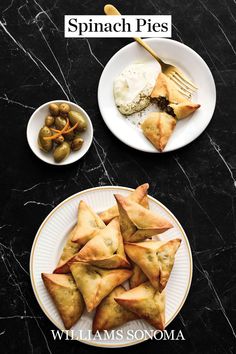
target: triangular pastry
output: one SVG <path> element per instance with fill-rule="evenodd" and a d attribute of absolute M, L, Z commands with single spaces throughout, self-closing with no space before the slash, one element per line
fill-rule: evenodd
<path fill-rule="evenodd" d="M 60 258 L 56 268 L 54 271 L 54 273 L 67 273 L 69 272 L 68 261 L 79 251 L 81 247 L 78 243 L 72 242 L 72 237 L 73 237 L 76 226 L 75 226 L 69 234 L 66 243 L 64 247 Z"/>
<path fill-rule="evenodd" d="M 153 236 L 154 235 L 162 233 L 174 226 L 171 223 L 163 217 L 151 211 L 132 201 L 125 199 L 122 195 L 115 194 L 119 210 L 120 216 L 120 223 L 121 231 L 124 241 L 136 242 L 144 240 Z"/>
<path fill-rule="evenodd" d="M 80 201 L 79 207 L 78 210 L 78 220 L 77 224 L 72 240 L 74 242 L 76 242 L 83 246 L 83 245 L 91 239 L 98 231 L 99 230 L 104 228 L 105 226 L 104 222 L 101 219 L 84 201 Z"/>
<path fill-rule="evenodd" d="M 146 208 L 148 209 L 148 202 L 147 193 L 149 186 L 148 182 L 144 184 L 139 186 L 132 192 L 126 197 L 126 199 L 134 201 L 140 204 Z M 107 224 L 114 218 L 119 216 L 119 213 L 117 205 L 114 205 L 114 206 L 99 214 L 99 217 Z"/>
<path fill-rule="evenodd" d="M 133 264 L 133 269 L 132 267 L 133 273 L 129 280 L 130 287 L 131 289 L 136 287 L 145 282 L 148 280 L 147 276 L 145 274 L 138 265 L 132 262 Z"/>
<path fill-rule="evenodd" d="M 185 103 L 189 101 L 178 91 L 178 87 L 168 76 L 163 73 L 160 73 L 157 78 L 156 83 L 151 94 L 151 98 L 159 99 L 160 98 L 164 98 L 170 102 L 171 103 Z M 164 99 L 163 102 L 159 102 L 164 105 Z"/>
<path fill-rule="evenodd" d="M 66 329 L 70 329 L 80 318 L 84 310 L 84 302 L 82 297 L 74 281 L 73 277 L 69 274 L 50 274 L 42 273 L 42 278 L 46 288 L 51 296 L 60 315 Z"/>
<path fill-rule="evenodd" d="M 176 125 L 176 120 L 170 115 L 164 112 L 150 112 L 144 121 L 141 126 L 143 133 L 157 149 L 161 152 L 163 151 L 170 137 L 171 136 Z"/>
<path fill-rule="evenodd" d="M 178 103 L 180 104 L 170 103 L 168 106 L 169 108 L 173 110 L 174 117 L 179 120 L 180 120 L 187 117 L 197 109 L 201 106 L 198 104 L 193 103 L 189 101 L 189 103 Z M 168 114 L 168 109 L 167 112 Z"/>
<path fill-rule="evenodd" d="M 177 86 L 169 77 L 162 73 L 160 73 L 157 78 L 155 86 L 151 94 L 151 98 L 155 99 L 158 106 L 161 110 L 171 115 L 177 119 L 181 119 L 186 117 L 192 113 L 201 106 L 200 105 L 192 102 L 184 97 L 179 91 Z"/>
<path fill-rule="evenodd" d="M 77 286 L 81 292 L 83 296 L 88 312 L 90 312 L 99 305 L 103 298 L 107 296 L 115 287 L 121 284 L 128 279 L 132 275 L 132 271 L 125 269 L 116 269 L 110 270 L 102 269 L 87 263 L 79 262 L 70 262 L 70 268 L 71 272 L 75 280 Z"/>
<path fill-rule="evenodd" d="M 173 267 L 176 253 L 181 243 L 181 239 L 174 239 L 167 242 L 165 241 L 151 241 L 136 243 L 125 243 L 125 251 L 131 260 L 137 264 L 142 270 L 151 282 L 152 286 L 159 290 L 160 292 L 165 288 Z"/>
<path fill-rule="evenodd" d="M 100 331 L 109 330 L 116 327 L 123 325 L 129 321 L 137 319 L 138 317 L 136 314 L 126 309 L 118 304 L 113 298 L 118 297 L 122 294 L 126 292 L 125 288 L 122 286 L 118 286 L 105 298 L 102 301 L 96 310 L 96 313 L 93 320 L 92 331 L 94 334 L 96 331 Z"/>
<path fill-rule="evenodd" d="M 103 229 L 98 232 L 96 236 L 95 236 L 89 241 L 86 244 L 75 257 L 74 260 L 77 260 L 89 263 L 95 265 L 99 267 L 111 269 L 116 268 L 130 267 L 130 263 L 128 261 L 124 252 L 123 238 L 120 231 L 120 227 L 118 218 L 115 218 Z"/>
<path fill-rule="evenodd" d="M 114 298 L 121 306 L 133 312 L 141 318 L 144 319 L 158 330 L 164 330 L 165 324 L 165 296 L 164 292 L 161 293 L 153 287 L 149 282 L 145 282 L 137 287 L 130 290 Z"/>

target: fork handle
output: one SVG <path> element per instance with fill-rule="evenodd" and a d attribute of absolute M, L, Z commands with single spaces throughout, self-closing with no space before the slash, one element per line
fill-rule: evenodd
<path fill-rule="evenodd" d="M 135 41 L 136 41 L 142 46 L 158 61 L 161 66 L 164 66 L 164 64 L 162 60 L 161 60 L 150 46 L 139 37 L 133 37 Z M 106 15 L 121 15 L 121 14 L 113 5 L 109 4 L 108 4 L 104 6 L 104 11 Z"/>
<path fill-rule="evenodd" d="M 109 4 L 108 4 L 104 6 L 104 13 L 107 15 L 118 15 L 120 16 L 121 14 L 113 5 Z"/>
<path fill-rule="evenodd" d="M 134 37 L 135 41 L 136 41 L 146 50 L 158 61 L 161 66 L 164 64 L 161 59 L 160 59 L 152 48 L 145 42 L 139 37 Z"/>

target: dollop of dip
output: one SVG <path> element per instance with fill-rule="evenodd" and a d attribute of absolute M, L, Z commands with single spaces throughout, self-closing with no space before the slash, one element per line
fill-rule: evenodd
<path fill-rule="evenodd" d="M 151 63 L 133 63 L 126 67 L 121 73 L 114 81 L 113 90 L 115 102 L 119 111 L 125 115 L 130 115 L 134 113 L 142 110 L 148 106 L 150 102 L 150 96 L 155 84 L 157 76 L 160 70 L 159 65 Z"/>

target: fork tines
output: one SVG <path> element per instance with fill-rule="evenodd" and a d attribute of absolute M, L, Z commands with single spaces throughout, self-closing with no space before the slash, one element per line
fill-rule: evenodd
<path fill-rule="evenodd" d="M 167 73 L 168 76 L 178 87 L 179 92 L 184 96 L 189 99 L 190 99 L 193 93 L 197 91 L 197 87 L 190 81 L 186 78 L 183 73 L 178 71 L 176 69 L 172 71 Z"/>

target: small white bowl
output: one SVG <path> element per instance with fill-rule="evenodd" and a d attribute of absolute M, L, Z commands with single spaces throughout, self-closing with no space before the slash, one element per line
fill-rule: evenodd
<path fill-rule="evenodd" d="M 90 119 L 87 113 L 78 105 L 74 103 L 64 100 L 53 100 L 42 105 L 37 109 L 34 112 L 30 118 L 27 127 L 27 137 L 28 143 L 31 149 L 36 156 L 43 161 L 49 164 L 60 166 L 63 165 L 67 165 L 75 162 L 82 158 L 86 153 L 90 147 L 92 142 L 93 136 L 93 127 Z M 86 119 L 87 125 L 87 130 L 80 135 L 85 140 L 80 150 L 76 151 L 72 151 L 68 157 L 64 160 L 59 163 L 55 162 L 53 156 L 53 152 L 46 153 L 41 150 L 38 145 L 38 135 L 39 131 L 44 124 L 45 118 L 49 113 L 49 105 L 52 103 L 60 104 L 65 102 L 68 103 L 72 110 L 79 112 Z"/>

